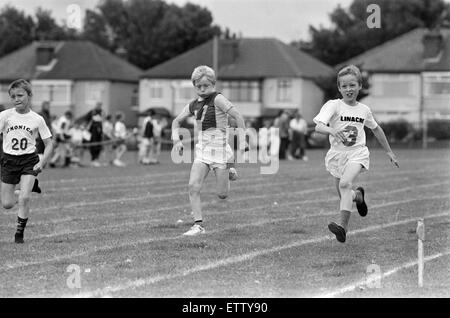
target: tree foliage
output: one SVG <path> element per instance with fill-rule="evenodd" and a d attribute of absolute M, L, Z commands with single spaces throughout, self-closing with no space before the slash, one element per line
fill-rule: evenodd
<path fill-rule="evenodd" d="M 50 11 L 39 7 L 36 12 L 34 17 L 27 15 L 22 11 L 8 5 L 0 10 L 0 57 L 31 43 L 36 40 L 41 41 L 77 39 L 78 35 L 76 31 L 63 26 L 58 25 L 52 16 Z"/>
<path fill-rule="evenodd" d="M 222 33 L 221 29 L 213 24 L 212 13 L 205 8 L 194 4 L 188 3 L 180 7 L 161 0 L 101 0 L 94 10 L 86 10 L 82 32 L 60 25 L 52 18 L 50 10 L 38 8 L 34 16 L 29 16 L 15 8 L 11 6 L 5 6 L 0 12 L 0 57 L 5 55 L 36 40 L 61 40 L 82 39 L 91 41 L 114 53 L 123 57 L 133 64 L 145 69 L 165 61 L 194 47 Z M 226 34 L 230 37 L 230 31 L 226 29 Z"/>
<path fill-rule="evenodd" d="M 160 0 L 102 0 L 97 7 L 97 11 L 88 11 L 86 15 L 83 37 L 88 39 L 114 52 L 120 49 L 125 52 L 127 60 L 143 69 L 151 67 L 186 51 L 210 39 L 216 34 L 220 34 L 220 27 L 213 25 L 212 14 L 205 8 L 189 3 L 181 7 L 169 4 Z"/>
<path fill-rule="evenodd" d="M 34 40 L 34 22 L 31 18 L 15 8 L 10 6 L 5 6 L 0 12 L 0 56 L 5 55 L 28 44 Z"/>
<path fill-rule="evenodd" d="M 450 4 L 440 0 L 354 0 L 347 10 L 338 5 L 329 16 L 332 24 L 330 28 L 309 26 L 311 41 L 298 41 L 297 46 L 329 65 L 336 65 L 400 35 L 418 27 L 432 28 L 438 25 L 447 25 L 450 21 Z M 366 10 L 370 4 L 377 4 L 380 8 L 381 28 L 368 28 L 367 20 L 371 13 Z"/>

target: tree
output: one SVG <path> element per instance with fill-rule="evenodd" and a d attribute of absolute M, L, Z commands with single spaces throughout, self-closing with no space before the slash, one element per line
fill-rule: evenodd
<path fill-rule="evenodd" d="M 91 41 L 108 50 L 112 50 L 113 48 L 112 30 L 108 27 L 104 18 L 102 15 L 89 9 L 85 11 L 85 16 L 83 30 L 81 37 L 86 40 Z"/>
<path fill-rule="evenodd" d="M 44 40 L 64 40 L 68 38 L 68 34 L 64 28 L 58 25 L 51 15 L 51 11 L 43 9 L 40 6 L 36 11 L 35 15 L 36 19 L 34 34 L 35 34 L 34 38 L 41 41 Z"/>
<path fill-rule="evenodd" d="M 312 41 L 294 43 L 299 47 L 329 65 L 335 65 L 343 62 L 365 51 L 418 27 L 432 28 L 439 24 L 444 25 L 450 21 L 450 5 L 441 0 L 354 0 L 347 11 L 339 6 L 329 15 L 333 26 L 328 29 L 322 27 L 318 28 L 310 25 L 309 29 Z M 381 10 L 381 28 L 368 28 L 367 19 L 370 14 L 367 9 L 370 4 L 377 4 Z"/>
<path fill-rule="evenodd" d="M 5 55 L 28 44 L 32 42 L 34 38 L 34 24 L 33 19 L 29 16 L 25 15 L 25 13 L 10 6 L 5 6 L 0 12 L 0 57 Z"/>
<path fill-rule="evenodd" d="M 161 0 L 101 0 L 95 11 L 87 11 L 83 37 L 92 41 L 114 52 L 118 50 L 124 53 L 128 61 L 144 69 L 151 67 L 186 51 L 210 39 L 215 35 L 220 33 L 220 28 L 213 25 L 212 14 L 206 9 L 194 4 L 188 3 L 182 7 L 169 4 Z"/>

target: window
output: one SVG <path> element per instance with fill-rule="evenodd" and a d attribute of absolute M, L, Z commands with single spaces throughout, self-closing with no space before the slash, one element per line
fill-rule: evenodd
<path fill-rule="evenodd" d="M 382 83 L 382 95 L 387 96 L 409 96 L 411 91 L 411 82 L 407 81 L 386 81 Z"/>
<path fill-rule="evenodd" d="M 40 104 L 45 101 L 48 101 L 54 105 L 71 105 L 71 82 L 48 82 L 32 82 L 33 90 L 33 100 L 36 104 Z"/>
<path fill-rule="evenodd" d="M 420 76 L 417 74 L 375 74 L 371 79 L 370 88 L 369 88 L 371 95 L 375 96 L 386 97 L 408 97 L 419 96 L 420 92 Z"/>
<path fill-rule="evenodd" d="M 60 104 L 64 104 L 70 101 L 70 87 L 66 85 L 55 85 L 51 86 L 50 91 L 52 95 L 52 99 L 55 103 Z"/>
<path fill-rule="evenodd" d="M 260 95 L 261 87 L 259 82 L 255 81 L 225 81 L 220 83 L 220 87 L 219 89 L 230 101 L 235 102 L 260 102 Z"/>
<path fill-rule="evenodd" d="M 277 101 L 282 102 L 288 102 L 292 101 L 292 81 L 288 79 L 283 79 L 285 80 L 278 80 L 277 83 Z"/>
<path fill-rule="evenodd" d="M 450 94 L 450 75 L 425 75 L 424 78 L 424 92 L 426 96 L 449 96 Z"/>
<path fill-rule="evenodd" d="M 194 88 L 193 88 L 191 84 L 190 86 L 181 86 L 177 88 L 177 100 L 190 100 L 195 98 L 196 97 L 196 93 Z"/>
<path fill-rule="evenodd" d="M 150 98 L 155 99 L 159 99 L 163 98 L 163 87 L 160 83 L 156 82 L 151 82 L 149 85 L 149 94 Z"/>

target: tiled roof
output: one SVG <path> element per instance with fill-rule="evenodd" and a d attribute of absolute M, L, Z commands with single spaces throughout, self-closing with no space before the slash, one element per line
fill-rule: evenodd
<path fill-rule="evenodd" d="M 18 78 L 33 79 L 57 79 L 80 80 L 109 80 L 116 81 L 137 82 L 142 72 L 139 68 L 120 58 L 108 51 L 89 41 L 63 41 L 59 42 L 45 42 L 46 46 L 53 45 L 56 49 L 55 55 L 56 63 L 49 71 L 40 71 L 36 69 L 36 52 L 38 47 L 44 43 L 40 42 L 34 42 L 7 55 L 0 59 L 0 80 L 7 81 L 13 80 Z"/>
<path fill-rule="evenodd" d="M 386 42 L 355 57 L 337 66 L 338 67 L 349 64 L 360 65 L 365 71 L 374 72 L 407 72 L 407 73 L 427 71 L 450 71 L 450 29 L 444 28 L 440 30 L 443 37 L 443 47 L 442 54 L 434 61 L 424 59 L 424 52 L 423 37 L 429 31 L 424 28 L 417 28 L 398 37 Z"/>
<path fill-rule="evenodd" d="M 296 77 L 313 78 L 333 74 L 333 69 L 329 66 L 309 55 L 291 46 L 287 45 L 276 39 L 270 38 L 259 39 L 253 38 L 242 38 L 244 39 L 230 40 L 220 40 L 219 61 L 219 77 L 223 79 L 250 79 L 272 77 Z M 213 66 L 213 41 L 211 40 L 174 58 L 169 60 L 150 69 L 143 73 L 142 78 L 190 78 L 193 69 L 199 65 L 206 65 Z M 233 60 L 229 55 L 233 53 L 229 48 L 233 45 L 233 40 L 236 46 L 236 56 Z M 227 45 L 228 49 L 224 49 Z"/>

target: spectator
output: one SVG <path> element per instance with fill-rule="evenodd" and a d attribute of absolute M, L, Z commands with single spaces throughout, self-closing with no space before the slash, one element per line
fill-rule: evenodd
<path fill-rule="evenodd" d="M 105 143 L 103 149 L 104 156 L 107 163 L 111 163 L 112 165 L 113 157 L 113 147 L 112 142 L 114 138 L 113 134 L 114 126 L 113 122 L 112 121 L 112 117 L 109 113 L 103 121 L 102 127 L 103 133 L 103 141 L 105 141 Z"/>
<path fill-rule="evenodd" d="M 71 152 L 70 139 L 71 138 L 69 130 L 72 122 L 73 116 L 71 111 L 66 111 L 65 114 L 58 119 L 52 122 L 53 131 L 56 137 L 56 147 L 55 152 L 49 163 L 49 167 L 55 167 L 60 160 L 64 160 L 63 167 L 66 167 L 70 165 Z"/>
<path fill-rule="evenodd" d="M 85 131 L 86 131 L 84 126 L 80 124 L 74 124 L 70 129 L 71 141 L 73 149 L 71 161 L 72 166 L 81 166 L 81 161 L 83 157 L 84 153 L 84 148 L 83 143 L 85 136 Z"/>
<path fill-rule="evenodd" d="M 286 159 L 287 150 L 289 145 L 289 113 L 286 111 L 280 111 L 279 115 L 275 120 L 274 126 L 279 129 L 280 144 L 279 151 L 279 159 L 283 160 Z"/>
<path fill-rule="evenodd" d="M 258 134 L 259 156 L 259 160 L 263 163 L 267 163 L 269 162 L 270 150 L 270 136 L 272 123 L 270 119 L 265 119 L 263 124 L 264 126 L 259 129 Z"/>
<path fill-rule="evenodd" d="M 305 154 L 306 142 L 307 127 L 307 123 L 298 110 L 296 110 L 294 117 L 290 121 L 290 128 L 292 132 L 291 154 L 292 158 L 301 159 L 305 161 L 309 160 Z"/>
<path fill-rule="evenodd" d="M 125 142 L 127 136 L 127 132 L 126 127 L 124 123 L 124 115 L 123 113 L 119 113 L 117 114 L 116 115 L 116 121 L 114 127 L 114 136 L 116 141 L 115 146 L 115 158 L 113 161 L 113 165 L 120 167 L 126 166 L 125 165 L 121 160 L 121 158 L 126 151 L 127 149 Z"/>
<path fill-rule="evenodd" d="M 76 119 L 75 122 L 78 123 L 83 123 L 88 124 L 92 121 L 92 117 L 96 115 L 97 114 L 102 112 L 102 104 L 101 102 L 97 102 L 94 108 L 82 116 Z"/>
<path fill-rule="evenodd" d="M 101 165 L 99 161 L 100 154 L 102 149 L 102 145 L 100 144 L 103 140 L 102 120 L 101 113 L 101 109 L 94 109 L 93 115 L 89 124 L 88 125 L 87 129 L 91 136 L 90 143 L 95 143 L 89 147 L 90 152 L 91 156 L 91 165 L 95 167 L 100 167 Z"/>
<path fill-rule="evenodd" d="M 139 147 L 139 157 L 138 161 L 142 164 L 150 164 L 152 160 L 151 156 L 152 156 L 153 152 L 154 136 L 154 128 L 152 118 L 153 112 L 148 112 L 146 117 L 143 120 L 141 136 Z"/>
<path fill-rule="evenodd" d="M 156 118 L 152 120 L 153 128 L 153 141 L 152 154 L 150 159 L 150 163 L 153 164 L 158 164 L 159 162 L 159 157 L 161 152 L 162 136 L 162 132 L 163 130 L 167 125 L 168 124 L 166 119 L 160 116 L 157 116 Z"/>

